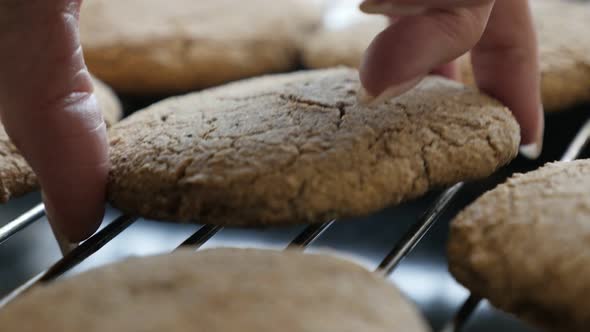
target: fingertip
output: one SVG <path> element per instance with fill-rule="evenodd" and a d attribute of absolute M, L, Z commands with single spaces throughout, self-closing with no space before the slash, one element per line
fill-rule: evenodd
<path fill-rule="evenodd" d="M 402 17 L 376 36 L 367 49 L 360 64 L 360 79 L 365 89 L 373 96 L 379 95 L 389 87 L 404 84 L 432 72 L 444 64 L 452 61 L 472 48 L 485 28 L 485 23 L 491 9 L 491 3 L 466 9 L 456 9 L 448 11 L 428 11 L 422 15 Z M 441 74 L 453 79 L 458 78 L 458 73 L 454 65 L 443 66 Z"/>
<path fill-rule="evenodd" d="M 386 100 L 400 95 L 406 92 L 418 84 L 424 77 L 424 75 L 417 75 L 407 80 L 400 80 L 400 77 L 406 77 L 403 75 L 397 75 L 393 69 L 397 65 L 391 63 L 392 59 L 388 55 L 389 53 L 387 39 L 383 34 L 379 34 L 373 41 L 364 54 L 359 67 L 359 78 L 362 86 L 359 92 L 359 102 L 365 105 L 372 106 L 380 103 Z"/>
<path fill-rule="evenodd" d="M 365 51 L 361 60 L 359 67 L 359 74 L 362 85 L 370 96 L 378 96 L 389 87 L 393 86 L 410 78 L 404 71 L 405 67 L 399 65 L 403 57 L 393 45 L 397 43 L 396 39 L 398 34 L 395 26 L 397 23 L 389 26 L 375 36 Z"/>
<path fill-rule="evenodd" d="M 76 100 L 65 108 L 61 108 L 48 118 L 42 131 L 38 131 L 37 144 L 27 144 L 26 150 L 37 173 L 41 185 L 48 218 L 54 229 L 73 242 L 79 242 L 94 233 L 103 219 L 109 166 L 106 126 L 96 113 L 100 113 L 90 97 Z M 59 124 L 55 122 L 59 117 Z"/>
<path fill-rule="evenodd" d="M 363 87 L 359 92 L 359 102 L 364 105 L 370 106 L 374 106 L 382 103 L 390 99 L 401 95 L 407 92 L 420 83 L 423 77 L 419 77 L 410 81 L 391 86 L 386 89 L 377 95 L 370 95 Z"/>
<path fill-rule="evenodd" d="M 85 192 L 78 190 L 68 190 L 68 188 L 62 188 L 59 193 L 47 194 L 48 191 L 44 191 L 42 195 L 48 220 L 56 232 L 62 235 L 73 244 L 84 240 L 92 235 L 98 228 L 102 222 L 104 215 L 104 197 L 105 191 L 99 186 L 91 189 Z M 51 190 L 51 187 L 47 189 Z"/>
<path fill-rule="evenodd" d="M 359 68 L 359 77 L 366 96 L 370 96 L 367 100 L 371 101 L 386 96 L 392 97 L 405 92 L 417 84 L 425 75 L 414 70 L 408 72 L 404 66 L 399 64 L 401 56 L 392 56 L 395 52 L 390 45 L 390 37 L 394 34 L 388 29 L 376 36 L 363 55 Z"/>
<path fill-rule="evenodd" d="M 377 95 L 381 92 L 381 88 L 378 75 L 374 75 L 375 68 L 381 66 L 381 61 L 382 61 L 379 57 L 379 51 L 375 52 L 375 44 L 379 44 L 378 43 L 375 38 L 371 43 L 362 56 L 361 61 L 359 67 L 359 75 L 360 81 L 367 94 L 368 95 L 373 96 Z"/>

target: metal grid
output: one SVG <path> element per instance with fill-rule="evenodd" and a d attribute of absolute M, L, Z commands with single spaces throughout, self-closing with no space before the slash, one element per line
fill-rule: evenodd
<path fill-rule="evenodd" d="M 138 220 L 136 216 L 121 215 L 80 245 L 65 253 L 63 257 L 48 269 L 35 276 L 0 300 L 0 308 L 39 283 L 51 281 L 61 276 L 102 248 L 106 244 Z M 434 202 L 405 234 L 381 262 L 375 272 L 388 277 L 401 262 L 415 247 L 450 205 L 464 186 L 462 182 L 456 184 L 442 192 Z M 0 244 L 1 244 L 45 215 L 43 204 L 38 204 L 0 229 Z M 468 298 L 440 332 L 447 332 L 460 331 L 465 325 L 483 299 L 472 294 Z M 287 249 L 306 249 L 337 221 L 332 220 L 321 224 L 309 225 L 287 245 Z M 589 119 L 579 131 L 561 159 L 563 161 L 570 161 L 578 158 L 581 152 L 590 141 L 590 121 Z M 177 247 L 197 250 L 222 229 L 222 226 L 204 225 Z"/>

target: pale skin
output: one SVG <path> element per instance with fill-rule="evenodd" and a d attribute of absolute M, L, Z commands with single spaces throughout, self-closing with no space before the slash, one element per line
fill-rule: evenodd
<path fill-rule="evenodd" d="M 54 228 L 72 242 L 83 240 L 96 230 L 103 216 L 108 168 L 108 150 L 106 128 L 94 96 L 91 79 L 84 62 L 78 34 L 78 16 L 81 0 L 0 0 L 0 46 L 0 115 L 8 133 L 39 177 L 49 218 Z M 538 141 L 542 131 L 536 44 L 526 0 L 373 0 L 366 3 L 364 9 L 390 2 L 387 14 L 396 18 L 396 23 L 375 38 L 366 55 L 360 70 L 361 81 L 368 94 L 376 97 L 389 88 L 410 81 L 412 85 L 431 71 L 454 78 L 455 68 L 451 61 L 471 48 L 477 83 L 483 90 L 499 99 L 512 109 L 522 129 L 522 143 L 529 144 Z"/>
<path fill-rule="evenodd" d="M 528 0 L 366 0 L 360 6 L 365 12 L 383 13 L 393 18 L 394 23 L 375 38 L 366 53 L 360 69 L 361 80 L 369 95 L 378 96 L 388 89 L 402 86 L 401 92 L 408 89 L 429 73 L 437 73 L 453 78 L 457 78 L 457 69 L 453 60 L 470 50 L 474 73 L 479 88 L 502 102 L 511 109 L 521 128 L 521 141 L 523 145 L 537 144 L 540 151 L 544 126 L 542 112 L 537 43 L 530 11 Z"/>

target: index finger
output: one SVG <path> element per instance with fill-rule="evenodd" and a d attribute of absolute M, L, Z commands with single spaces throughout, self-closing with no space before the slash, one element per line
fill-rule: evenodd
<path fill-rule="evenodd" d="M 7 6 L 0 2 L 0 21 L 4 23 L 0 33 L 0 44 L 4 46 L 0 56 L 0 111 L 6 131 L 27 160 L 37 175 L 42 188 L 47 212 L 53 227 L 65 235 L 69 241 L 80 241 L 96 230 L 103 216 L 108 166 L 108 155 L 105 124 L 93 93 L 92 81 L 85 66 L 78 38 L 77 17 L 81 0 L 31 1 L 9 1 Z"/>

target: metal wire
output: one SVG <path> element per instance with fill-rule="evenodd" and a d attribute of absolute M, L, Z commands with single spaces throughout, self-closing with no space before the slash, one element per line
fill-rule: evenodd
<path fill-rule="evenodd" d="M 19 232 L 32 224 L 45 215 L 44 203 L 40 203 L 35 206 L 1 228 L 0 229 L 0 244 L 6 241 Z M 75 248 L 78 244 L 69 243 L 64 237 L 59 234 L 52 228 L 53 233 L 63 256 L 65 255 Z"/>
<path fill-rule="evenodd" d="M 305 248 L 312 244 L 315 240 L 321 236 L 329 227 L 333 225 L 336 220 L 332 220 L 326 223 L 311 225 L 305 228 L 287 247 L 287 249 Z"/>
<path fill-rule="evenodd" d="M 6 241 L 13 236 L 33 223 L 45 215 L 44 207 L 44 203 L 40 203 L 4 226 L 0 230 L 0 244 Z"/>
<path fill-rule="evenodd" d="M 563 156 L 561 161 L 571 161 L 577 159 L 580 154 L 586 146 L 590 141 L 590 120 L 588 120 L 580 130 L 572 142 Z"/>
<path fill-rule="evenodd" d="M 198 249 L 223 228 L 222 226 L 208 225 L 204 225 L 197 231 L 191 236 L 178 246 L 176 249 L 185 248 L 190 248 L 196 250 Z"/>
<path fill-rule="evenodd" d="M 412 227 L 388 254 L 377 268 L 378 271 L 386 275 L 390 275 L 393 271 L 401 262 L 415 247 L 442 214 L 452 200 L 464 185 L 462 182 L 454 185 L 446 190 L 438 197 L 434 203 L 417 222 Z"/>
<path fill-rule="evenodd" d="M 449 332 L 460 331 L 466 324 L 471 316 L 475 311 L 479 305 L 482 299 L 472 294 L 461 306 L 456 314 L 451 321 L 448 322 L 443 328 L 440 332 Z"/>
<path fill-rule="evenodd" d="M 434 203 L 418 221 L 404 236 L 380 264 L 377 270 L 385 274 L 390 274 L 395 268 L 419 242 L 449 205 L 452 200 L 464 185 L 463 183 L 458 183 L 453 186 L 442 193 Z M 337 221 L 333 220 L 322 224 L 311 225 L 306 228 L 288 245 L 287 249 L 300 248 L 305 248 L 318 238 L 331 226 Z"/>
<path fill-rule="evenodd" d="M 459 310 L 450 321 L 445 326 L 440 332 L 459 332 L 465 325 L 482 300 L 478 297 L 472 294 L 464 303 Z M 576 136 L 567 149 L 560 161 L 565 162 L 572 161 L 578 158 L 585 148 L 590 142 L 590 121 L 589 119 L 578 132 Z"/>
<path fill-rule="evenodd" d="M 60 276 L 86 259 L 96 252 L 135 222 L 139 218 L 131 216 L 123 215 L 113 221 L 87 240 L 83 242 L 77 247 L 47 270 L 47 271 L 41 279 L 44 282 L 50 281 Z"/>
<path fill-rule="evenodd" d="M 5 305 L 15 298 L 28 290 L 33 286 L 40 282 L 46 282 L 51 281 L 60 276 L 71 269 L 96 252 L 136 221 L 138 218 L 124 215 L 119 217 L 87 240 L 82 243 L 48 269 L 28 281 L 22 286 L 16 289 L 5 297 L 0 300 L 0 307 Z"/>
<path fill-rule="evenodd" d="M 22 285 L 12 291 L 0 300 L 0 308 L 4 307 L 6 305 L 24 293 L 40 281 L 40 280 L 43 276 L 45 272 L 45 271 L 38 274 L 32 278 L 30 279 Z"/>

